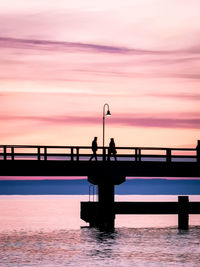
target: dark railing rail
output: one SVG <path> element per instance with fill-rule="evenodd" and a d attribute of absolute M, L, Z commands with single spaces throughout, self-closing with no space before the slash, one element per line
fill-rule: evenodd
<path fill-rule="evenodd" d="M 0 145 L 0 160 L 59 160 L 78 161 L 89 160 L 92 154 L 90 146 L 46 146 L 24 145 Z M 117 160 L 122 161 L 149 161 L 163 161 L 170 162 L 175 161 L 196 162 L 200 162 L 200 152 L 198 146 L 195 148 L 177 148 L 155 147 L 116 147 L 117 153 Z M 99 160 L 103 160 L 103 147 L 98 147 L 97 156 Z M 106 155 L 108 154 L 108 147 L 105 147 Z"/>

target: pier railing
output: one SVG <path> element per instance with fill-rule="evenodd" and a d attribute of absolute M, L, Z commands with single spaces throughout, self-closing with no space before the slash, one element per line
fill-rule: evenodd
<path fill-rule="evenodd" d="M 0 145 L 0 160 L 51 160 L 74 161 L 85 161 L 89 160 L 92 155 L 92 151 L 90 146 L 45 146 L 23 145 Z M 200 162 L 200 154 L 198 148 L 177 148 L 155 147 L 116 147 L 117 152 L 116 156 L 118 161 L 132 161 L 139 162 L 143 161 L 170 162 Z M 106 160 L 103 156 L 103 147 L 98 147 L 97 155 L 97 159 L 101 161 Z M 106 155 L 108 155 L 108 147 L 105 147 Z M 112 155 L 110 160 L 113 160 Z"/>

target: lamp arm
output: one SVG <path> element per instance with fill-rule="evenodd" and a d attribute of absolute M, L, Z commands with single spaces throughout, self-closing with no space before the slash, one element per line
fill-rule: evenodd
<path fill-rule="evenodd" d="M 108 111 L 109 110 L 109 106 L 106 102 L 103 107 L 103 118 L 105 118 L 105 107 L 107 106 Z"/>

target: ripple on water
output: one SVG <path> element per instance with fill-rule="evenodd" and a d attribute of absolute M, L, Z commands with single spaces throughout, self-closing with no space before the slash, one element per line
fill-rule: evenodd
<path fill-rule="evenodd" d="M 26 232 L 22 230 L 18 231 L 4 232 L 0 232 L 0 266 L 122 266 L 143 266 L 148 264 L 148 266 L 200 266 L 200 250 L 199 245 L 200 231 L 200 227 L 191 227 L 189 231 L 180 231 L 174 228 L 141 228 L 137 229 L 131 228 L 119 228 L 112 232 L 102 232 L 96 229 L 85 228 L 78 230 L 33 231 Z"/>

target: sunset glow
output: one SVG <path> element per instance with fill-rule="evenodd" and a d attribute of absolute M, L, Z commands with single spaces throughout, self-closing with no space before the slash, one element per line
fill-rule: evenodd
<path fill-rule="evenodd" d="M 74 145 L 90 145 L 94 136 L 98 136 L 98 143 L 102 146 L 102 111 L 104 103 L 109 103 L 112 117 L 106 119 L 106 146 L 110 137 L 114 137 L 117 146 L 151 146 L 196 147 L 196 141 L 200 138 L 200 59 L 199 38 L 200 22 L 199 18 L 200 2 L 196 0 L 187 1 L 173 0 L 166 1 L 162 0 L 93 1 L 89 0 L 84 1 L 76 0 L 59 2 L 54 0 L 46 1 L 21 0 L 17 1 L 8 0 L 0 2 L 0 123 L 1 127 L 0 136 L 1 144 Z"/>

